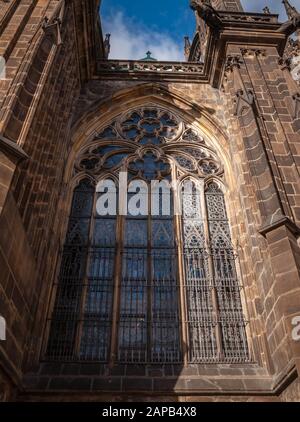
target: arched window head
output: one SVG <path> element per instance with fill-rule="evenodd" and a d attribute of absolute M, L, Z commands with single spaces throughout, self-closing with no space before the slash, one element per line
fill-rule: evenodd
<path fill-rule="evenodd" d="M 80 152 L 76 160 L 74 170 L 75 174 L 83 174 L 87 172 L 96 176 L 111 171 L 116 172 L 124 168 L 137 171 L 139 163 L 145 159 L 149 167 L 151 162 L 163 166 L 174 163 L 178 171 L 178 176 L 182 176 L 187 172 L 205 178 L 210 175 L 221 177 L 223 173 L 223 166 L 216 153 L 200 133 L 194 128 L 185 123 L 174 113 L 155 106 L 149 105 L 120 116 L 108 126 L 94 133 L 90 140 Z M 130 168 L 129 163 L 132 163 Z"/>
<path fill-rule="evenodd" d="M 246 332 L 240 292 L 242 287 L 237 270 L 236 255 L 232 244 L 224 197 L 220 185 L 223 174 L 223 165 L 208 141 L 193 127 L 187 124 L 175 113 L 150 104 L 120 116 L 96 133 L 80 151 L 74 165 L 74 178 L 82 180 L 74 189 L 65 242 L 60 261 L 60 272 L 55 283 L 56 301 L 49 320 L 50 332 L 46 354 L 47 359 L 135 363 L 159 363 L 244 362 L 249 360 Z M 90 179 L 102 181 L 95 186 Z"/>

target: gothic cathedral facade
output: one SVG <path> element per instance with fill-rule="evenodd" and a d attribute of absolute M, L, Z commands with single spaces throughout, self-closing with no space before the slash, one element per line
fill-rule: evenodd
<path fill-rule="evenodd" d="M 195 12 L 196 32 L 193 41 L 185 40 L 185 62 L 154 61 L 149 54 L 145 60 L 109 60 L 109 36 L 103 39 L 98 0 L 0 0 L 0 57 L 3 63 L 0 75 L 0 401 L 124 401 L 300 401 L 300 76 L 300 15 L 289 1 L 283 1 L 288 17 L 283 23 L 266 7 L 262 13 L 245 12 L 239 0 L 191 0 L 190 5 Z M 138 178 L 147 188 L 154 180 L 183 186 L 188 180 L 191 188 L 181 200 L 176 189 L 170 191 L 170 212 L 145 215 L 126 214 L 100 215 L 96 212 L 99 181 L 108 180 L 117 195 L 128 188 L 129 194 Z M 152 208 L 153 197 L 146 198 Z"/>

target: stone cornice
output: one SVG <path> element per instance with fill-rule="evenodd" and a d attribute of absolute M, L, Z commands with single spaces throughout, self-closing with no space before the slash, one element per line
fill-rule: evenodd
<path fill-rule="evenodd" d="M 282 56 L 284 52 L 287 40 L 286 35 L 275 30 L 271 30 L 250 28 L 246 24 L 244 28 L 230 27 L 225 26 L 217 35 L 211 32 L 209 36 L 209 48 L 206 54 L 206 60 L 210 63 L 205 63 L 205 67 L 210 67 L 207 71 L 210 82 L 213 87 L 218 88 L 221 86 L 222 73 L 229 45 L 240 46 L 246 52 L 256 54 L 254 48 L 257 52 L 261 53 L 266 51 L 267 47 L 275 48 L 280 56 Z"/>
<path fill-rule="evenodd" d="M 270 29 L 278 29 L 282 25 L 278 21 L 278 14 L 253 13 L 242 12 L 238 12 L 220 11 L 219 15 L 223 22 L 223 25 L 227 25 L 229 23 L 233 24 L 238 27 L 244 27 L 245 23 L 250 29 L 254 27 L 258 28 L 262 27 Z"/>
<path fill-rule="evenodd" d="M 191 7 L 198 13 L 200 20 L 205 22 L 208 28 L 207 36 L 205 45 L 206 51 L 202 53 L 205 58 L 204 69 L 212 86 L 218 88 L 221 86 L 222 73 L 229 45 L 236 46 L 243 48 L 250 48 L 254 46 L 258 49 L 266 49 L 270 47 L 276 48 L 281 57 L 284 52 L 290 31 L 300 25 L 298 21 L 298 17 L 284 23 L 278 22 L 278 14 L 260 13 L 247 13 L 241 12 L 219 11 L 214 10 L 210 2 L 194 0 Z M 201 50 L 205 46 L 197 45 L 201 42 L 198 32 L 193 42 L 193 51 Z"/>
<path fill-rule="evenodd" d="M 173 81 L 182 82 L 187 81 L 196 83 L 207 82 L 207 77 L 205 76 L 203 64 L 199 63 L 175 62 L 151 62 L 127 60 L 97 60 L 97 75 L 102 79 L 120 79 L 148 81 Z"/>

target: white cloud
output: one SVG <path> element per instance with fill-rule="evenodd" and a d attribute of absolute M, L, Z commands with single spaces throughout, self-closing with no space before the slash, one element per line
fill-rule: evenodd
<path fill-rule="evenodd" d="M 118 11 L 102 20 L 104 33 L 111 33 L 111 46 L 110 59 L 123 59 L 127 60 L 131 59 L 135 60 L 143 58 L 148 50 L 152 51 L 152 56 L 161 61 L 184 61 L 183 46 L 185 42 L 178 43 L 167 33 L 162 31 L 160 32 L 146 27 L 140 24 L 134 19 L 125 16 L 122 11 Z M 281 1 L 275 0 L 242 0 L 243 5 L 245 10 L 249 12 L 253 11 L 262 12 L 262 8 L 267 4 L 270 8 L 272 13 L 280 13 L 280 20 L 284 22 L 287 18 Z M 293 0 L 290 2 L 300 10 L 300 0 Z"/>
<path fill-rule="evenodd" d="M 161 61 L 183 61 L 183 40 L 181 45 L 177 44 L 169 35 L 162 32 L 158 32 L 142 27 L 133 20 L 124 17 L 123 13 L 119 11 L 105 20 L 104 25 L 104 33 L 111 33 L 111 50 L 109 58 L 112 59 L 132 59 L 137 60 L 145 57 L 147 51 L 150 50 L 152 52 L 152 56 Z"/>

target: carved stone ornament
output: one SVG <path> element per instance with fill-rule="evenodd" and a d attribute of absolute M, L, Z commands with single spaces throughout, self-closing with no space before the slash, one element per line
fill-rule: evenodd
<path fill-rule="evenodd" d="M 236 92 L 236 97 L 235 104 L 236 102 L 235 110 L 234 114 L 237 116 L 241 116 L 244 115 L 253 104 L 254 98 L 254 96 L 251 90 L 249 90 L 246 92 L 241 89 Z"/>
<path fill-rule="evenodd" d="M 290 35 L 297 31 L 300 27 L 300 14 L 298 13 L 297 13 L 286 22 L 281 25 L 277 32 L 283 33 L 287 35 Z"/>
<path fill-rule="evenodd" d="M 240 50 L 243 56 L 250 57 L 265 57 L 266 55 L 266 51 L 265 49 L 251 48 L 245 48 Z"/>
<path fill-rule="evenodd" d="M 292 97 L 295 103 L 294 116 L 295 120 L 296 119 L 300 118 L 300 93 L 297 93 L 292 96 L 294 97 Z"/>
<path fill-rule="evenodd" d="M 58 46 L 62 44 L 61 29 L 61 21 L 59 17 L 55 18 L 49 24 L 49 18 L 45 17 L 42 24 L 42 28 L 46 35 L 51 38 L 54 44 Z"/>
<path fill-rule="evenodd" d="M 200 18 L 201 17 L 210 27 L 214 28 L 218 28 L 222 27 L 223 24 L 221 19 L 218 13 L 212 6 L 211 1 L 191 0 L 190 3 L 191 8 L 197 12 Z"/>
<path fill-rule="evenodd" d="M 150 105 L 139 109 L 133 110 L 117 119 L 98 133 L 94 133 L 93 137 L 87 146 L 81 151 L 75 165 L 75 174 L 88 172 L 96 175 L 105 172 L 117 172 L 126 168 L 135 176 L 144 176 L 139 173 L 139 163 L 146 160 L 154 171 L 153 176 L 159 178 L 167 174 L 171 163 L 175 164 L 179 172 L 190 172 L 202 177 L 214 175 L 222 176 L 223 168 L 215 152 L 208 146 L 203 138 L 196 129 L 190 127 L 181 121 L 179 117 L 172 113 L 163 109 Z"/>

